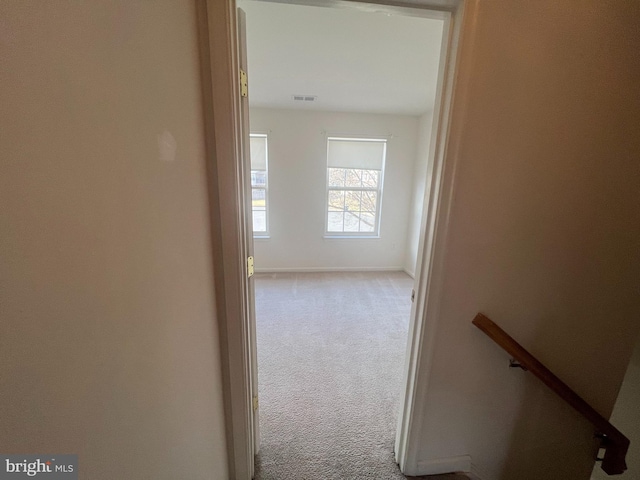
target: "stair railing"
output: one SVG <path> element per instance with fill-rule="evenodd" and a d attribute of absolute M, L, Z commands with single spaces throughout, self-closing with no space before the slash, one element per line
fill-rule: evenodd
<path fill-rule="evenodd" d="M 512 356 L 510 367 L 518 367 L 533 374 L 565 401 L 594 425 L 596 429 L 596 435 L 601 441 L 601 448 L 606 450 L 603 458 L 596 458 L 601 462 L 601 467 L 608 475 L 616 475 L 621 474 L 627 469 L 625 460 L 630 442 L 624 435 L 546 367 L 496 324 L 482 313 L 478 313 L 472 323 L 481 330 Z"/>

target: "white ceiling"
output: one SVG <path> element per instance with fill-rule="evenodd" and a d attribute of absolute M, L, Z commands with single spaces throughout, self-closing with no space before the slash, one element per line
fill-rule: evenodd
<path fill-rule="evenodd" d="M 251 0 L 239 0 L 238 5 L 247 13 L 247 32 L 250 105 L 258 107 L 293 108 L 339 111 L 407 114 L 418 115 L 432 109 L 435 93 L 443 24 L 440 20 L 355 10 L 293 5 Z M 293 102 L 292 95 L 315 95 L 319 98 L 314 102 Z"/>

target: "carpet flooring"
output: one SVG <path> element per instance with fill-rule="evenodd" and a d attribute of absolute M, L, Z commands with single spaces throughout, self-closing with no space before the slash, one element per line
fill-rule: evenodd
<path fill-rule="evenodd" d="M 402 272 L 351 273 L 284 273 L 256 275 L 256 307 L 259 377 L 261 449 L 256 462 L 256 480 L 406 479 L 395 463 L 393 451 L 411 304 L 410 297 L 413 280 Z"/>

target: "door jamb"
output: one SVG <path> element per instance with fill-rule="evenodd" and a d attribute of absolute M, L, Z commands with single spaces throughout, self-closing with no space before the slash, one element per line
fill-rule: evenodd
<path fill-rule="evenodd" d="M 206 147 L 206 173 L 209 195 L 213 271 L 215 291 L 216 315 L 219 333 L 228 470 L 230 479 L 249 480 L 254 474 L 253 413 L 251 375 L 251 355 L 248 328 L 248 317 L 245 300 L 248 290 L 242 192 L 242 140 L 241 133 L 239 56 L 237 40 L 237 16 L 235 0 L 196 0 L 198 43 L 200 57 L 203 103 L 204 134 Z"/>
<path fill-rule="evenodd" d="M 229 472 L 229 479 L 248 480 L 253 476 L 254 461 L 253 457 L 251 383 L 250 373 L 251 355 L 248 339 L 247 317 L 243 299 L 247 286 L 246 265 L 243 257 L 241 194 L 238 160 L 241 154 L 238 50 L 236 39 L 236 0 L 196 0 L 201 61 L 207 165 L 217 317 L 219 328 L 223 375 L 223 390 Z M 396 439 L 396 460 L 404 474 L 417 474 L 418 447 L 422 430 L 422 409 L 419 403 L 426 395 L 431 368 L 438 318 L 448 222 L 452 200 L 467 82 L 458 82 L 458 66 L 463 55 L 467 59 L 471 49 L 460 55 L 463 34 L 471 36 L 476 19 L 478 0 L 407 0 L 399 2 L 391 0 L 327 0 L 274 0 L 279 2 L 395 11 L 408 9 L 424 14 L 445 15 L 446 36 L 441 57 L 441 76 L 434 121 L 430 154 L 434 160 L 431 183 L 425 190 L 416 275 L 416 299 L 412 310 L 405 368 L 405 382 Z M 456 131 L 450 126 L 454 100 L 454 85 L 462 83 L 464 88 L 456 88 Z"/>
<path fill-rule="evenodd" d="M 431 373 L 436 333 L 438 328 L 441 292 L 444 276 L 444 267 L 449 219 L 454 191 L 461 127 L 464 122 L 467 82 L 459 79 L 462 75 L 458 66 L 471 55 L 471 47 L 462 52 L 463 35 L 472 39 L 477 15 L 477 0 L 460 0 L 447 7 L 444 27 L 429 155 L 431 165 L 426 174 L 431 178 L 425 189 L 415 276 L 415 299 L 412 308 L 405 361 L 403 390 L 395 445 L 396 461 L 405 475 L 420 475 L 430 473 L 419 471 L 419 448 L 423 431 L 424 405 Z M 424 8 L 430 8 L 431 0 L 414 0 Z M 452 127 L 452 113 L 455 104 L 456 108 L 456 124 Z"/>

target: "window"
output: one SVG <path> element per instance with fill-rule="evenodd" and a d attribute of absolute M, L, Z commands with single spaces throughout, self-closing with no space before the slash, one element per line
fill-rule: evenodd
<path fill-rule="evenodd" d="M 383 177 L 386 149 L 386 140 L 355 138 L 343 138 L 329 137 L 327 144 L 327 204 L 326 235 L 361 236 L 379 236 L 379 231 Z"/>
<path fill-rule="evenodd" d="M 251 175 L 252 199 L 252 219 L 254 236 L 268 236 L 268 160 L 267 135 L 251 134 L 250 139 Z"/>

